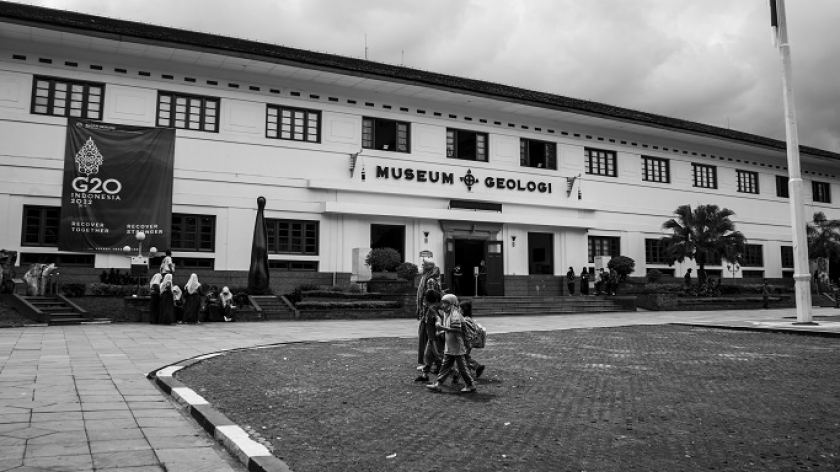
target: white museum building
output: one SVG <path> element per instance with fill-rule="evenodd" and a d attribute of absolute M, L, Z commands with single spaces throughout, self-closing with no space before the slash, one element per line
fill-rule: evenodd
<path fill-rule="evenodd" d="M 208 34 L 18 4 L 0 3 L 0 246 L 19 252 L 18 265 L 47 261 L 96 273 L 108 268 L 128 268 L 128 259 L 120 253 L 58 251 L 62 187 L 68 117 L 114 124 L 175 129 L 171 249 L 180 269 L 195 272 L 246 272 L 249 267 L 257 197 L 265 196 L 270 268 L 274 274 L 318 273 L 327 279 L 354 275 L 354 248 L 395 247 L 407 261 L 419 264 L 421 252 L 430 251 L 445 275 L 458 263 L 469 278 L 481 260 L 487 261 L 487 291 L 493 295 L 513 293 L 525 285 L 593 266 L 596 256 L 625 255 L 635 259 L 637 276 L 655 268 L 680 277 L 693 262 L 668 266 L 658 243 L 662 225 L 679 205 L 715 204 L 733 210 L 737 227 L 748 239 L 743 266 L 731 274 L 724 262 L 709 267 L 711 273 L 723 277 L 789 277 L 793 270 L 785 142 L 751 134 L 552 94 L 369 61 Z M 802 146 L 806 216 L 822 210 L 829 218 L 840 218 L 831 195 L 839 195 L 840 154 Z"/>

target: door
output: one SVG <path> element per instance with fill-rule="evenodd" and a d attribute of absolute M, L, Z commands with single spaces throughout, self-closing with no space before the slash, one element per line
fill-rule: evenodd
<path fill-rule="evenodd" d="M 486 241 L 485 244 L 486 282 L 486 291 L 488 296 L 504 296 L 504 270 L 502 241 Z"/>

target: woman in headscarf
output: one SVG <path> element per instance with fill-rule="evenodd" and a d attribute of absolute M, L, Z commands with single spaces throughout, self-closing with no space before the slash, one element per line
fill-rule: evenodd
<path fill-rule="evenodd" d="M 161 274 L 155 273 L 150 282 L 150 324 L 158 324 L 160 315 L 160 285 L 162 281 L 162 277 Z"/>
<path fill-rule="evenodd" d="M 220 303 L 223 316 L 225 322 L 236 321 L 235 313 L 233 310 L 233 296 L 228 287 L 224 286 L 219 296 Z"/>
<path fill-rule="evenodd" d="M 159 323 L 167 325 L 172 324 L 174 320 L 174 304 L 173 291 L 172 274 L 167 274 L 163 277 L 163 281 L 160 287 L 161 292 L 160 297 L 160 314 Z"/>
<path fill-rule="evenodd" d="M 181 288 L 177 285 L 173 285 L 172 292 L 173 296 L 174 310 L 174 318 L 176 323 L 182 323 L 183 321 L 184 310 L 183 305 L 183 293 Z"/>
<path fill-rule="evenodd" d="M 417 361 L 418 359 L 418 370 L 422 370 L 425 363 L 425 352 L 428 339 L 424 323 L 425 315 L 428 307 L 424 298 L 427 290 L 433 290 L 441 293 L 441 287 L 439 281 L 440 272 L 436 266 L 434 260 L 430 258 L 424 258 L 422 262 L 423 272 L 418 286 L 416 298 L 416 316 L 419 321 L 418 332 L 419 340 Z"/>
<path fill-rule="evenodd" d="M 184 318 L 186 323 L 200 323 L 199 318 L 199 312 L 201 307 L 203 296 L 201 285 L 196 274 L 192 274 L 185 286 L 186 291 L 185 296 Z"/>

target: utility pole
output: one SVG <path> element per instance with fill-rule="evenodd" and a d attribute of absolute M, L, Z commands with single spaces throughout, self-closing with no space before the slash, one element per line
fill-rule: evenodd
<path fill-rule="evenodd" d="M 794 251 L 795 255 L 794 268 L 797 314 L 797 324 L 814 324 L 812 317 L 811 279 L 808 255 L 805 210 L 803 199 L 803 181 L 801 177 L 799 145 L 793 90 L 790 47 L 787 34 L 785 4 L 784 0 L 770 0 L 771 16 L 771 25 L 775 30 L 774 40 L 779 48 L 781 62 L 787 145 L 787 157 L 789 173 L 789 188 Z"/>

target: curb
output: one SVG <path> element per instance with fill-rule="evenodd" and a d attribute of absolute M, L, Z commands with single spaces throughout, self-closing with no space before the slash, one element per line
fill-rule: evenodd
<path fill-rule="evenodd" d="M 673 322 L 668 325 L 696 327 L 715 329 L 723 329 L 740 331 L 759 332 L 781 334 L 788 334 L 832 338 L 836 338 L 840 337 L 840 332 L 822 331 L 818 331 L 790 328 L 757 327 L 747 326 L 708 325 L 707 324 L 680 322 Z"/>
<path fill-rule="evenodd" d="M 167 394 L 174 400 L 186 408 L 189 413 L 199 424 L 205 430 L 226 448 L 228 452 L 246 466 L 249 472 L 292 472 L 286 463 L 272 455 L 266 447 L 250 438 L 247 432 L 213 407 L 209 402 L 195 392 L 173 377 L 174 373 L 183 368 L 219 354 L 211 354 L 180 362 L 179 365 L 171 365 L 148 374 L 147 377 L 152 380 Z"/>

